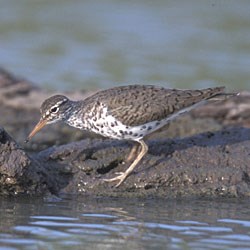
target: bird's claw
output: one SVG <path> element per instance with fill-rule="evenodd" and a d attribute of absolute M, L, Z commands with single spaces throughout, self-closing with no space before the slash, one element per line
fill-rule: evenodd
<path fill-rule="evenodd" d="M 107 182 L 120 181 L 114 186 L 117 187 L 118 187 L 124 182 L 128 175 L 127 174 L 123 172 L 118 172 L 120 173 L 115 173 L 119 175 L 115 177 L 110 179 L 104 179 L 105 182 Z"/>

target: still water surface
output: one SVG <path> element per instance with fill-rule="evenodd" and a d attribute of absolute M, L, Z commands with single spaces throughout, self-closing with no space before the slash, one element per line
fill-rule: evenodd
<path fill-rule="evenodd" d="M 149 199 L 145 200 L 135 199 L 126 200 L 120 199 L 65 197 L 59 199 L 0 199 L 0 250 L 25 249 L 29 250 L 44 249 L 235 249 L 250 249 L 250 205 L 249 200 L 221 200 L 217 201 L 207 200 L 163 200 Z"/>

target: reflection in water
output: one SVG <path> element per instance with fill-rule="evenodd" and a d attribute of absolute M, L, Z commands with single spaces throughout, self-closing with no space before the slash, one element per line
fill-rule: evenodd
<path fill-rule="evenodd" d="M 49 249 L 53 247 L 78 249 L 79 245 L 84 245 L 86 249 L 101 249 L 106 248 L 120 249 L 163 248 L 167 247 L 177 249 L 233 249 L 237 246 L 245 247 L 250 244 L 249 228 L 250 222 L 248 217 L 249 205 L 248 201 L 228 200 L 213 201 L 207 200 L 189 200 L 175 201 L 151 199 L 147 200 L 133 199 L 128 200 L 122 199 L 108 199 L 100 198 L 92 199 L 84 197 L 79 198 L 65 197 L 60 200 L 43 201 L 43 199 L 2 199 L 0 211 L 0 246 L 11 247 L 18 249 L 36 249 L 35 245 L 44 249 Z"/>

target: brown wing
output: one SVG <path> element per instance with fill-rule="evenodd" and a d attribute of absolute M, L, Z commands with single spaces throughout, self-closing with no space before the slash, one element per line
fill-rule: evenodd
<path fill-rule="evenodd" d="M 155 120 L 161 120 L 178 111 L 184 108 L 186 108 L 205 99 L 207 99 L 224 91 L 224 87 L 212 88 L 200 90 L 185 90 L 169 89 L 148 85 L 128 85 L 130 86 L 118 87 L 99 92 L 91 98 L 107 105 L 109 113 L 127 126 L 135 126 Z"/>

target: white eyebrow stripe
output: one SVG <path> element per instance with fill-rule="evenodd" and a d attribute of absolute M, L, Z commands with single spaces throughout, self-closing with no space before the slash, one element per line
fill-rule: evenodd
<path fill-rule="evenodd" d="M 56 103 L 53 107 L 57 107 L 66 102 L 67 100 L 68 99 L 63 99 L 63 100 Z"/>

